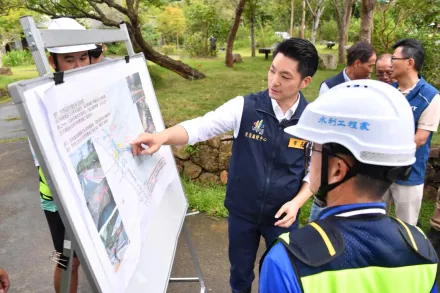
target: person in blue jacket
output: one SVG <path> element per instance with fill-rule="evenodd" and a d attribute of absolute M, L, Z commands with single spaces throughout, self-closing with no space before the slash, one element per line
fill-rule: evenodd
<path fill-rule="evenodd" d="M 439 91 L 425 80 L 420 74 L 423 66 L 425 53 L 422 45 L 420 41 L 413 39 L 404 39 L 396 42 L 393 46 L 394 52 L 391 58 L 393 69 L 392 77 L 398 81 L 391 85 L 397 88 L 410 104 L 413 112 L 415 129 L 413 138 L 417 146 L 416 159 L 409 177 L 407 181 L 398 181 L 392 184 L 384 195 L 383 200 L 386 202 L 388 210 L 393 201 L 395 208 L 396 216 L 401 219 L 413 225 L 417 224 L 423 196 L 425 176 L 427 163 L 430 151 L 431 141 L 433 134 L 438 131 L 440 116 L 440 98 Z M 431 230 L 431 233 L 437 230 Z"/>
<path fill-rule="evenodd" d="M 311 156 L 310 173 L 310 189 L 329 206 L 320 213 L 317 220 L 300 229 L 281 235 L 278 242 L 266 254 L 261 263 L 260 284 L 260 293 L 278 292 L 303 293 L 334 293 L 355 292 L 359 293 L 388 292 L 404 293 L 423 292 L 436 292 L 437 256 L 430 242 L 419 228 L 386 215 L 385 204 L 380 200 L 393 181 L 407 179 L 415 162 L 414 121 L 411 106 L 398 90 L 383 82 L 368 80 L 359 80 L 345 83 L 331 89 L 308 106 L 304 111 L 297 125 L 285 129 L 292 135 L 308 141 L 306 151 Z"/>
<path fill-rule="evenodd" d="M 274 57 L 268 73 L 268 89 L 257 93 L 236 97 L 204 116 L 190 120 L 155 134 L 143 133 L 132 144 L 134 155 L 155 153 L 163 144 L 184 145 L 207 140 L 230 130 L 234 131 L 234 140 L 230 162 L 225 204 L 229 212 L 228 223 L 230 274 L 230 285 L 233 293 L 251 292 L 251 288 L 254 277 L 254 266 L 261 235 L 265 240 L 267 248 L 282 233 L 294 230 L 298 227 L 297 219 L 300 207 L 311 195 L 307 181 L 303 181 L 305 173 L 304 140 L 293 138 L 284 132 L 284 128 L 296 124 L 308 104 L 301 92 L 310 82 L 318 67 L 319 60 L 317 51 L 313 44 L 303 39 L 293 38 L 281 42 L 273 53 Z M 148 145 L 148 149 L 143 149 L 142 144 Z"/>

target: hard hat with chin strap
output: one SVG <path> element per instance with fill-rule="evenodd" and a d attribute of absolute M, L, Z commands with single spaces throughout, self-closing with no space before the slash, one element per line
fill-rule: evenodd
<path fill-rule="evenodd" d="M 53 20 L 49 26 L 47 30 L 85 30 L 85 28 L 75 20 L 70 18 L 59 18 Z M 77 45 L 73 46 L 59 47 L 47 48 L 48 51 L 52 53 L 59 54 L 72 53 L 92 50 L 97 48 L 94 44 L 87 44 L 85 45 Z"/>
<path fill-rule="evenodd" d="M 340 144 L 349 150 L 358 161 L 367 164 L 383 166 L 408 166 L 415 162 L 416 145 L 414 141 L 414 119 L 409 103 L 399 91 L 391 86 L 382 82 L 371 80 L 357 80 L 344 83 L 331 89 L 308 105 L 302 114 L 297 125 L 286 128 L 287 133 L 305 140 L 321 144 L 332 143 Z"/>
<path fill-rule="evenodd" d="M 379 180 L 392 181 L 407 179 L 411 170 L 411 166 L 415 161 L 416 145 L 414 141 L 415 128 L 413 115 L 410 105 L 403 95 L 395 88 L 385 83 L 372 80 L 356 80 L 341 84 L 331 89 L 308 105 L 302 114 L 297 125 L 286 128 L 285 131 L 290 134 L 313 143 L 322 144 L 321 169 L 321 185 L 315 196 L 325 204 L 327 193 L 359 173 Z M 357 162 L 351 166 L 346 162 L 349 169 L 342 181 L 328 184 L 328 165 L 330 156 L 341 158 L 338 154 L 343 153 L 353 155 Z"/>

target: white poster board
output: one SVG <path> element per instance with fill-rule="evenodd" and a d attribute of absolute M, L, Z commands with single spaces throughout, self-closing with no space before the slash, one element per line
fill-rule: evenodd
<path fill-rule="evenodd" d="M 53 79 L 46 77 L 10 85 L 9 89 L 24 121 L 38 158 L 58 195 L 59 211 L 67 230 L 77 245 L 75 249 L 90 281 L 100 292 L 166 292 L 178 238 L 188 206 L 170 147 L 163 147 L 153 156 L 132 157 L 129 142 L 143 131 L 156 132 L 164 129 L 164 125 L 143 54 L 130 57 L 128 64 L 123 60 L 99 64 L 66 73 L 62 84 L 55 85 Z"/>

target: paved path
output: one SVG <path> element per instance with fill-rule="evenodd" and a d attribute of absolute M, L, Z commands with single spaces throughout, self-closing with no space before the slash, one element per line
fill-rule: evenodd
<path fill-rule="evenodd" d="M 0 143 L 0 264 L 9 272 L 12 285 L 10 293 L 35 293 L 52 292 L 52 274 L 53 264 L 48 257 L 53 250 L 53 246 L 45 217 L 40 207 L 38 191 L 38 177 L 34 167 L 27 140 Z M 227 252 L 227 221 L 223 219 L 217 220 L 207 217 L 203 214 L 188 217 L 187 222 L 198 257 L 204 274 L 208 292 L 229 292 L 229 266 Z M 184 241 L 180 238 L 173 268 L 172 277 L 194 277 L 194 272 L 191 259 Z M 168 293 L 185 293 L 200 292 L 197 284 L 185 283 L 169 284 Z M 83 274 L 80 274 L 80 293 L 92 292 Z M 256 287 L 253 292 L 258 292 Z"/>
<path fill-rule="evenodd" d="M 12 101 L 0 104 L 0 140 L 12 138 L 17 138 L 26 136 L 23 125 L 16 108 Z"/>

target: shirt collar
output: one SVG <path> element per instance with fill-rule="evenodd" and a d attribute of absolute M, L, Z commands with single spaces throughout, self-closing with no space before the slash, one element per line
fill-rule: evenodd
<path fill-rule="evenodd" d="M 403 94 L 406 95 L 410 93 L 417 85 L 419 83 L 420 79 L 414 84 L 414 86 L 409 89 L 405 90 L 406 91 L 401 91 L 400 87 L 396 88 Z"/>
<path fill-rule="evenodd" d="M 377 202 L 373 203 L 364 203 L 352 204 L 330 207 L 326 208 L 319 213 L 318 219 L 322 219 L 326 218 L 330 216 L 349 217 L 359 215 L 373 215 L 386 214 L 385 203 L 381 202 Z"/>
<path fill-rule="evenodd" d="M 346 69 L 344 69 L 343 72 L 343 74 L 345 82 L 351 81 L 351 80 L 347 74 L 346 73 Z"/>
<path fill-rule="evenodd" d="M 280 121 L 284 119 L 290 120 L 290 119 L 294 114 L 297 108 L 298 108 L 300 97 L 300 93 L 298 93 L 298 97 L 296 101 L 292 106 L 292 107 L 287 110 L 286 113 L 283 113 L 281 109 L 276 100 L 275 100 L 271 98 L 271 101 L 273 109 L 277 119 Z"/>

